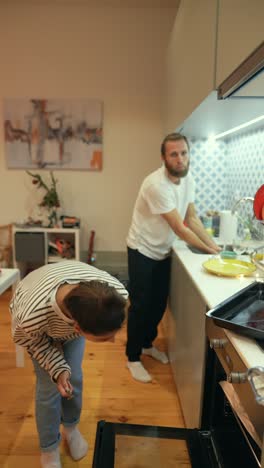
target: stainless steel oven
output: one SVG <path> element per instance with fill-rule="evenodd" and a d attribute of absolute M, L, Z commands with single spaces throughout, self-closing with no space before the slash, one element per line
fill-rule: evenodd
<path fill-rule="evenodd" d="M 254 283 L 206 314 L 206 353 L 201 425 L 200 429 L 191 429 L 115 423 L 116 422 L 99 421 L 97 432 L 93 463 L 93 468 L 162 468 L 166 467 L 219 468 L 261 468 L 261 457 L 264 426 L 264 366 L 249 369 L 233 344 L 232 332 L 225 330 L 224 326 L 259 339 L 263 337 L 264 291 L 264 284 Z"/>
<path fill-rule="evenodd" d="M 230 369 L 226 367 L 228 348 L 223 354 L 223 349 L 219 348 L 213 349 L 217 339 L 214 328 L 219 328 L 214 326 L 208 330 L 209 335 L 213 333 L 211 340 L 207 340 L 207 351 L 202 419 L 202 426 L 200 430 L 180 428 L 149 426 L 102 421 L 98 422 L 93 464 L 93 468 L 162 468 L 166 467 L 175 468 L 179 467 L 206 468 L 256 468 L 261 466 L 261 444 L 255 440 L 241 422 L 224 391 L 221 384 L 230 373 Z M 245 382 L 244 393 L 250 392 L 248 411 L 257 417 L 255 422 L 259 436 L 263 431 L 263 411 L 264 407 L 257 404 L 249 382 Z M 233 353 L 229 355 L 233 363 L 232 372 L 244 372 L 239 364 L 237 368 Z M 243 385 L 227 382 L 233 386 Z"/>
<path fill-rule="evenodd" d="M 213 428 L 215 446 L 220 454 L 219 464 L 220 468 L 231 467 L 238 468 L 242 466 L 255 467 L 262 467 L 261 460 L 264 426 L 264 411 L 263 400 L 260 393 L 260 386 L 264 391 L 264 368 L 248 368 L 237 352 L 228 337 L 229 333 L 214 324 L 213 320 L 207 317 L 206 326 L 208 339 L 207 346 L 207 351 L 203 405 L 202 427 L 207 426 Z"/>

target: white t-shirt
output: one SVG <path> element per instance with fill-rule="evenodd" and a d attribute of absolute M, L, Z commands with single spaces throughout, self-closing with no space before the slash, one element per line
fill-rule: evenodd
<path fill-rule="evenodd" d="M 145 178 L 141 186 L 135 205 L 131 224 L 127 239 L 127 246 L 133 249 L 137 249 L 141 253 L 146 256 L 159 261 L 169 255 L 171 247 L 176 237 L 176 235 L 161 214 L 167 213 L 176 208 L 183 220 L 189 204 L 194 202 L 195 190 L 195 184 L 192 176 L 189 172 L 187 176 L 182 178 L 179 185 L 175 184 L 168 178 L 165 166 L 163 166 Z"/>

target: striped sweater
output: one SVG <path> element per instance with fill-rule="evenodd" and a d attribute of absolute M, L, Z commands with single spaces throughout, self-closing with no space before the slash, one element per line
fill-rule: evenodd
<path fill-rule="evenodd" d="M 71 371 L 60 350 L 59 343 L 80 336 L 74 329 L 72 319 L 68 318 L 62 313 L 57 304 L 55 298 L 58 287 L 65 283 L 76 284 L 82 281 L 89 281 L 96 280 L 104 282 L 115 288 L 124 298 L 128 298 L 128 293 L 122 284 L 118 280 L 107 273 L 84 263 L 77 261 L 66 260 L 53 264 L 46 265 L 28 274 L 18 285 L 10 304 L 10 309 L 12 316 L 12 335 L 15 343 L 26 348 L 31 357 L 35 358 L 43 368 L 48 371 L 53 381 L 56 381 L 61 372 L 65 370 Z"/>

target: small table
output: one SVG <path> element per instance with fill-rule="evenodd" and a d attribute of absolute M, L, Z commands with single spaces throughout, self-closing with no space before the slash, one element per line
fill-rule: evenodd
<path fill-rule="evenodd" d="M 2 270 L 1 268 L 0 279 L 0 295 L 5 291 L 6 291 L 11 285 L 14 292 L 16 286 L 20 279 L 20 273 L 19 269 L 15 268 L 7 269 L 9 268 L 3 268 Z M 16 345 L 16 366 L 19 367 L 24 367 L 24 352 L 22 347 L 18 345 Z"/>

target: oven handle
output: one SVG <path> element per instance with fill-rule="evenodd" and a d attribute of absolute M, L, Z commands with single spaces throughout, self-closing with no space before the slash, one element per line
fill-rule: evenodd
<path fill-rule="evenodd" d="M 231 372 L 227 375 L 227 379 L 228 383 L 241 384 L 245 383 L 248 379 L 254 394 L 257 403 L 264 406 L 264 367 L 260 366 L 257 366 L 250 368 L 245 372 Z M 263 384 L 256 386 L 256 382 L 254 382 L 254 379 L 259 380 L 263 380 Z M 263 390 L 262 396 L 259 391 L 260 386 Z"/>
<path fill-rule="evenodd" d="M 256 400 L 260 405 L 264 405 L 264 394 L 262 396 L 259 392 L 254 382 L 254 378 L 262 377 L 263 379 L 263 383 L 262 388 L 264 393 L 264 367 L 260 366 L 256 366 L 256 367 L 249 368 L 247 372 L 247 377 L 250 384 L 252 388 Z"/>

